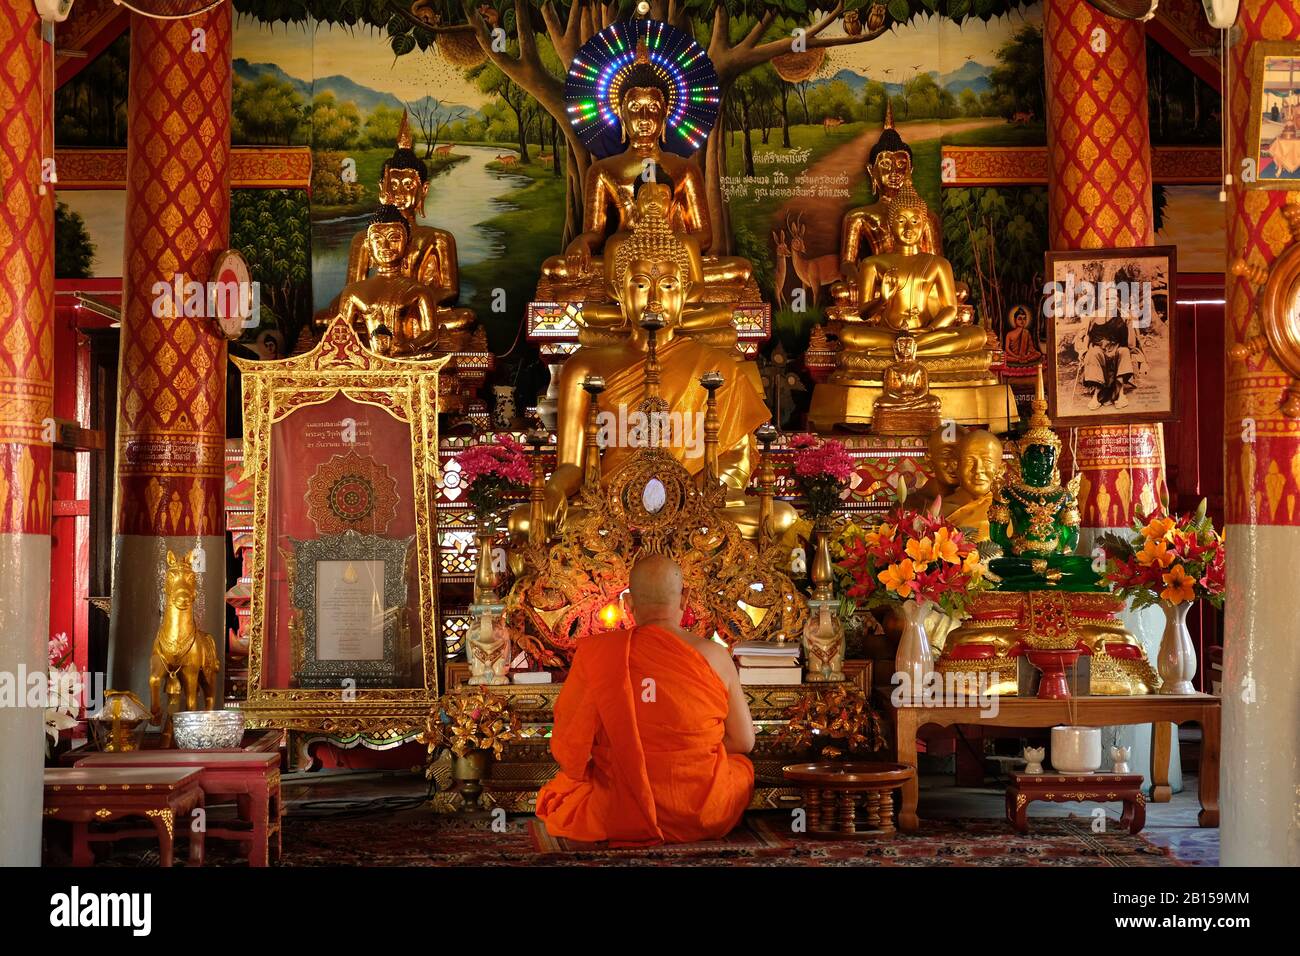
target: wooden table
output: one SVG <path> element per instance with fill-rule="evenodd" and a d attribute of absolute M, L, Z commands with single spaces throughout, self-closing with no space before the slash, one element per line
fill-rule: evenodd
<path fill-rule="evenodd" d="M 1198 779 L 1201 810 L 1197 821 L 1202 828 L 1219 826 L 1219 763 L 1221 700 L 1213 695 L 1152 695 L 1136 696 L 1084 696 L 1061 701 L 1013 696 L 997 698 L 997 713 L 989 716 L 978 706 L 943 707 L 905 706 L 894 708 L 897 761 L 915 768 L 917 764 L 917 732 L 925 725 L 951 726 L 965 724 L 986 726 L 1047 728 L 1073 722 L 1084 727 L 1153 723 L 1151 756 L 1152 802 L 1166 802 L 1172 797 L 1168 771 L 1172 740 L 1172 724 L 1195 723 L 1201 725 L 1202 739 Z M 904 786 L 898 826 L 906 832 L 918 828 L 917 807 L 919 788 L 915 775 Z"/>
<path fill-rule="evenodd" d="M 1006 792 L 1006 815 L 1013 828 L 1022 833 L 1028 833 L 1027 808 L 1029 803 L 1041 800 L 1053 802 L 1093 801 L 1100 802 L 1122 801 L 1124 810 L 1120 822 L 1134 835 L 1143 828 L 1145 820 L 1145 798 L 1142 792 L 1143 775 L 1139 774 L 1064 774 L 1054 773 L 1032 774 L 1016 771 L 1011 774 L 1012 782 Z"/>
<path fill-rule="evenodd" d="M 193 768 L 199 770 L 199 784 L 208 802 L 216 795 L 235 796 L 240 818 L 251 825 L 251 830 L 207 826 L 207 836 L 245 842 L 250 866 L 263 867 L 268 865 L 270 838 L 275 835 L 276 860 L 280 858 L 282 850 L 280 772 L 280 756 L 278 752 L 199 750 L 145 750 L 125 753 L 101 753 L 84 757 L 76 763 L 76 768 Z"/>
<path fill-rule="evenodd" d="M 279 752 L 284 746 L 286 731 L 275 728 L 246 730 L 238 748 L 205 751 L 209 753 L 224 752 Z M 60 766 L 73 767 L 84 758 L 103 753 L 88 740 L 60 754 L 56 760 Z M 143 751 L 155 751 L 162 750 L 160 732 L 146 732 L 141 749 Z"/>
<path fill-rule="evenodd" d="M 829 761 L 783 766 L 783 777 L 801 786 L 807 818 L 807 831 L 810 836 L 837 839 L 893 835 L 896 830 L 894 823 L 893 792 L 915 778 L 914 768 L 897 763 L 877 762 L 840 762 Z M 865 830 L 858 827 L 857 800 L 860 796 L 863 801 Z"/>
<path fill-rule="evenodd" d="M 44 817 L 71 822 L 73 831 L 72 860 L 74 866 L 91 866 L 94 860 L 90 842 L 109 842 L 130 837 L 156 834 L 160 847 L 160 865 L 167 868 L 173 865 L 173 844 L 177 823 L 183 827 L 189 841 L 190 865 L 200 866 L 203 860 L 204 832 L 195 832 L 186 824 L 193 810 L 204 807 L 204 794 L 200 784 L 200 770 L 190 767 L 164 768 L 49 768 L 44 771 Z M 90 833 L 89 823 L 144 816 L 152 824 L 153 830 L 121 830 L 104 833 Z"/>

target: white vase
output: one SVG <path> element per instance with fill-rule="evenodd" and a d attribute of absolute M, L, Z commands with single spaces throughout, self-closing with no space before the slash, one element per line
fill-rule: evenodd
<path fill-rule="evenodd" d="M 1197 670 L 1196 652 L 1186 622 L 1187 615 L 1191 607 L 1191 601 L 1177 604 L 1164 604 L 1166 615 L 1166 624 L 1158 654 L 1157 669 L 1162 681 L 1160 694 L 1188 695 L 1197 693 L 1191 681 Z"/>
<path fill-rule="evenodd" d="M 904 681 L 904 690 L 910 690 L 910 694 L 904 694 L 904 699 L 920 700 L 927 676 L 934 671 L 934 660 L 925 625 L 925 620 L 930 607 L 929 602 L 903 601 L 900 609 L 904 619 L 904 625 L 895 658 L 895 680 Z"/>
<path fill-rule="evenodd" d="M 1079 774 L 1095 772 L 1101 763 L 1101 729 L 1096 727 L 1060 726 L 1051 728 L 1051 763 L 1056 772 L 1068 774 Z"/>

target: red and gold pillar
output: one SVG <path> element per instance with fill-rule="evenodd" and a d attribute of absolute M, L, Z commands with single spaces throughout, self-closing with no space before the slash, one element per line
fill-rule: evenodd
<path fill-rule="evenodd" d="M 1243 363 L 1230 361 L 1227 368 L 1225 419 L 1228 572 L 1224 651 L 1221 862 L 1226 865 L 1300 866 L 1300 648 L 1296 621 L 1300 588 L 1300 424 L 1277 411 L 1287 377 L 1266 353 Z M 1229 170 L 1234 174 L 1227 210 L 1227 264 L 1243 259 L 1253 265 L 1268 266 L 1292 239 L 1282 211 L 1285 202 L 1300 200 L 1300 193 L 1243 188 L 1243 161 L 1252 154 L 1247 138 L 1252 80 L 1248 67 L 1252 50 L 1262 41 L 1300 41 L 1300 8 L 1291 0 L 1242 0 L 1236 27 L 1240 35 L 1229 52 L 1231 78 Z M 1226 276 L 1226 345 L 1230 348 L 1262 332 L 1255 314 L 1257 291 L 1247 277 Z"/>
<path fill-rule="evenodd" d="M 177 281 L 206 282 L 215 255 L 228 245 L 232 12 L 225 3 L 204 14 L 181 20 L 158 20 L 132 14 L 127 127 L 128 138 L 125 252 L 117 439 L 117 480 L 112 620 L 109 662 L 111 686 L 147 693 L 150 649 L 158 626 L 160 597 L 168 549 L 183 557 L 199 549 L 199 593 L 195 609 L 201 627 L 224 645 L 223 475 L 226 347 L 210 315 L 195 315 L 171 301 Z"/>
<path fill-rule="evenodd" d="M 0 679 L 16 697 L 0 705 L 0 866 L 39 865 L 44 744 L 43 709 L 27 699 L 26 674 L 46 672 L 49 610 L 52 434 L 46 421 L 53 415 L 53 187 L 42 185 L 43 161 L 54 154 L 48 120 L 51 105 L 50 46 L 42 38 L 42 25 L 30 0 L 0 4 L 0 90 L 0 156 Z"/>
<path fill-rule="evenodd" d="M 1047 0 L 1044 7 L 1044 30 L 1049 169 L 1049 241 L 1054 251 L 1143 246 L 1154 242 L 1146 64 L 1145 31 L 1141 23 L 1110 18 L 1082 0 Z M 1159 424 L 1078 428 L 1075 432 L 1076 463 L 1083 475 L 1081 517 L 1085 528 L 1099 529 L 1128 526 L 1135 511 L 1148 511 L 1165 493 L 1163 436 Z"/>
<path fill-rule="evenodd" d="M 1147 246 L 1154 240 L 1145 30 L 1141 23 L 1110 18 L 1083 0 L 1045 0 L 1044 37 L 1048 151 L 1049 239 L 1052 250 L 1064 251 Z M 1150 512 L 1166 493 L 1163 436 L 1160 424 L 1081 426 L 1068 435 L 1075 467 L 1080 474 L 1081 553 L 1090 552 L 1101 532 L 1128 528 L 1135 512 Z M 1164 613 L 1158 609 L 1126 613 L 1123 618 L 1154 662 L 1164 623 Z M 1119 729 L 1123 742 L 1131 745 L 1138 765 L 1149 774 L 1149 727 Z M 1176 743 L 1169 777 L 1175 789 L 1181 789 Z"/>

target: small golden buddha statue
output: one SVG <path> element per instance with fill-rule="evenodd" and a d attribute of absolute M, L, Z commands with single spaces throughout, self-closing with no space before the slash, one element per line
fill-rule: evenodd
<path fill-rule="evenodd" d="M 930 432 L 938 426 L 940 415 L 940 399 L 929 392 L 928 374 L 924 366 L 916 360 L 916 341 L 911 335 L 903 334 L 896 337 L 893 344 L 894 362 L 885 368 L 882 393 L 875 401 L 872 429 L 878 435 L 908 435 Z"/>
<path fill-rule="evenodd" d="M 969 533 L 976 543 L 990 541 L 989 511 L 1005 469 L 1003 458 L 1003 443 L 999 437 L 985 430 L 974 430 L 966 433 L 957 444 L 957 463 L 958 487 L 942 501 L 941 511 L 950 521 Z"/>
<path fill-rule="evenodd" d="M 845 321 L 837 333 L 844 349 L 857 352 L 892 351 L 895 337 L 905 332 L 915 338 L 918 356 L 941 356 L 988 351 L 985 329 L 969 324 L 969 310 L 960 309 L 951 264 L 941 256 L 921 251 L 919 245 L 929 216 L 925 201 L 909 186 L 903 186 L 891 201 L 888 224 L 895 243 L 891 252 L 871 255 L 860 264 L 857 284 L 861 305 L 861 321 Z"/>
<path fill-rule="evenodd" d="M 707 396 L 699 381 L 708 374 L 721 372 L 723 383 L 717 390 L 718 428 L 718 475 L 727 488 L 728 516 L 748 538 L 759 536 L 761 506 L 744 495 L 757 455 L 754 429 L 770 419 L 757 367 L 730 351 L 709 346 L 684 333 L 683 315 L 692 287 L 692 258 L 687 244 L 673 231 L 663 210 L 651 216 L 649 203 L 629 236 L 615 248 L 613 273 L 626 334 L 619 342 L 599 347 L 582 347 L 566 361 L 558 382 L 557 467 L 546 483 L 544 507 L 548 533 L 560 527 L 569 498 L 577 491 L 583 479 L 591 395 L 583 388 L 589 379 L 603 382 L 601 405 L 615 433 L 605 445 L 599 468 L 609 475 L 636 450 L 629 423 L 645 392 L 649 333 L 641 324 L 648 312 L 663 323 L 656 333 L 658 395 L 666 402 L 671 421 L 681 421 L 680 440 L 670 439 L 661 443 L 693 475 L 705 469 L 703 426 Z M 798 517 L 788 502 L 772 501 L 769 532 L 780 537 Z M 528 537 L 529 511 L 523 506 L 511 514 L 510 527 L 516 543 Z"/>
<path fill-rule="evenodd" d="M 751 278 L 753 265 L 741 257 L 707 257 L 713 237 L 703 176 L 696 162 L 661 149 L 665 134 L 670 91 L 650 61 L 644 44 L 639 44 L 636 64 L 626 73 L 614 107 L 628 148 L 621 153 L 594 161 L 588 169 L 584 181 L 583 232 L 572 240 L 563 254 L 544 261 L 542 271 L 547 278 L 578 283 L 604 271 L 600 258 L 612 212 L 617 231 L 630 230 L 636 184 L 650 178 L 665 178 L 673 185 L 669 220 L 672 231 L 692 238 L 698 245 L 702 258 L 703 283 L 740 286 Z"/>
<path fill-rule="evenodd" d="M 368 253 L 377 270 L 375 275 L 349 283 L 339 295 L 339 313 L 367 342 L 372 351 L 395 357 L 425 357 L 438 349 L 447 331 L 462 328 L 472 319 L 438 308 L 435 292 L 427 285 L 404 274 L 403 269 L 410 243 L 409 226 L 401 212 L 395 206 L 385 205 L 379 208 L 366 232 Z"/>

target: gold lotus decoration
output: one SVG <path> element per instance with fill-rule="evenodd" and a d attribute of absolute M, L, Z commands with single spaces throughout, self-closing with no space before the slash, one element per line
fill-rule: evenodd
<path fill-rule="evenodd" d="M 609 613 L 628 585 L 630 568 L 641 554 L 658 553 L 670 557 L 681 567 L 695 634 L 710 638 L 715 632 L 729 644 L 743 640 L 798 641 L 808 617 L 807 602 L 783 570 L 790 550 L 777 544 L 760 547 L 744 539 L 737 525 L 727 517 L 725 488 L 717 479 L 698 481 L 665 448 L 640 448 L 604 482 L 589 476 L 572 505 L 557 541 L 524 547 L 524 571 L 507 595 L 505 616 L 519 646 L 543 666 L 566 666 L 582 636 L 617 626 Z"/>

